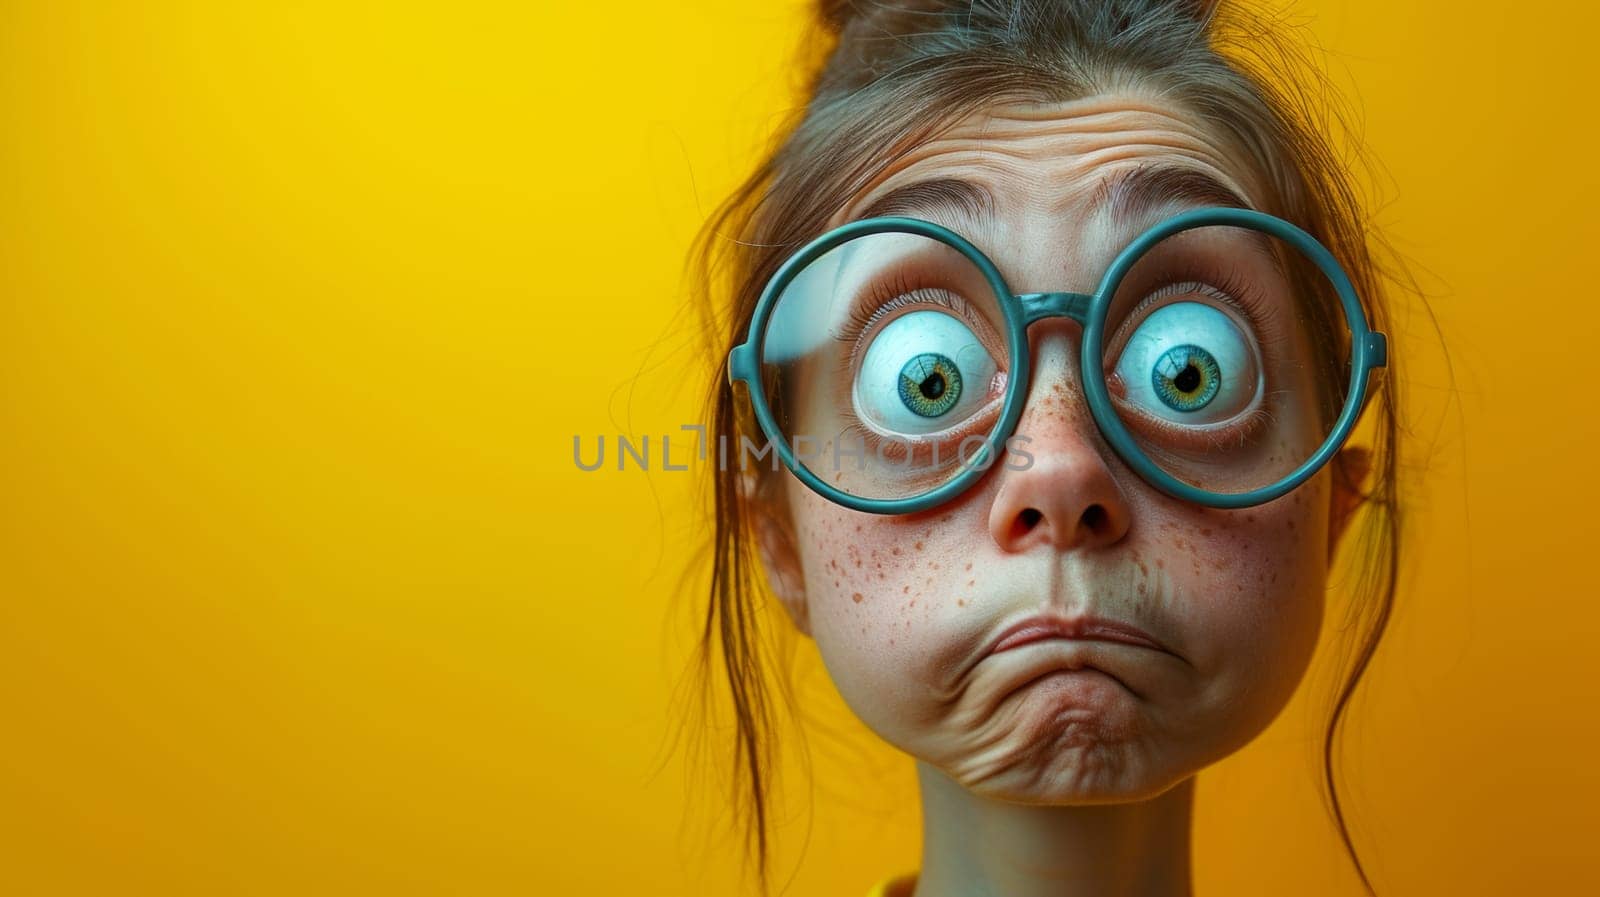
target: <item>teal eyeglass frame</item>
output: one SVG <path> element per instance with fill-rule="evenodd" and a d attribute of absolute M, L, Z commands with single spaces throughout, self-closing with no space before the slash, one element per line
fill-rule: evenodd
<path fill-rule="evenodd" d="M 856 510 L 881 514 L 907 514 L 933 508 L 957 497 L 985 475 L 993 463 L 986 456 L 1013 436 L 1031 385 L 1031 362 L 1026 328 L 1039 320 L 1064 316 L 1081 324 L 1080 377 L 1091 415 L 1105 439 L 1124 462 L 1154 487 L 1170 496 L 1209 507 L 1232 509 L 1254 506 L 1281 497 L 1315 474 L 1341 447 L 1355 427 L 1387 365 L 1387 340 L 1383 333 L 1371 330 L 1353 285 L 1330 251 L 1311 235 L 1288 221 L 1253 210 L 1229 207 L 1206 207 L 1189 210 L 1164 220 L 1142 233 L 1117 255 L 1092 294 L 1061 292 L 1013 294 L 993 262 L 964 237 L 938 224 L 910 217 L 879 217 L 849 222 L 812 240 L 784 262 L 765 287 L 755 309 L 746 340 L 731 350 L 728 359 L 729 384 L 744 382 L 759 425 L 789 470 L 808 486 L 833 502 Z M 1349 325 L 1352 351 L 1349 388 L 1342 412 L 1324 443 L 1300 466 L 1271 485 L 1244 493 L 1215 493 L 1187 484 L 1157 466 L 1140 448 L 1116 412 L 1101 369 L 1105 320 L 1119 284 L 1149 247 L 1180 232 L 1203 226 L 1245 227 L 1282 239 L 1314 262 L 1335 288 Z M 1011 368 L 1000 418 L 962 473 L 924 494 L 898 499 L 873 499 L 852 495 L 829 485 L 797 460 L 774 418 L 759 376 L 767 326 L 778 300 L 795 277 L 816 258 L 851 239 L 882 232 L 908 233 L 937 240 L 961 252 L 986 277 L 1004 317 Z"/>

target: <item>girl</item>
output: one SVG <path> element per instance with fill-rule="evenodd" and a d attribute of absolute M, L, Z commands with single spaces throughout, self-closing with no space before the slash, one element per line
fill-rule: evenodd
<path fill-rule="evenodd" d="M 738 721 L 734 754 L 748 804 L 744 814 L 765 893 L 771 717 L 755 583 L 762 580 L 799 632 L 813 639 L 844 700 L 869 728 L 915 760 L 925 822 L 922 868 L 878 884 L 879 896 L 1190 894 L 1190 817 L 1196 773 L 1254 739 L 1290 700 L 1317 645 L 1329 568 L 1360 507 L 1368 540 L 1356 659 L 1333 708 L 1324 743 L 1324 778 L 1341 714 L 1380 638 L 1392 603 L 1399 532 L 1394 479 L 1395 402 L 1386 387 L 1385 297 L 1350 178 L 1321 129 L 1320 94 L 1285 71 L 1291 48 L 1235 10 L 1176 0 L 822 0 L 819 58 L 804 107 L 771 154 L 708 223 L 697 248 L 706 285 L 722 263 L 734 276 L 731 300 L 708 296 L 707 326 L 726 365 L 716 372 L 709 416 L 726 454 L 715 475 L 714 571 L 701 646 L 702 676 L 719 655 Z M 1371 448 L 1347 441 L 1358 416 L 1374 422 Z M 1334 791 L 1334 818 L 1364 883 Z"/>

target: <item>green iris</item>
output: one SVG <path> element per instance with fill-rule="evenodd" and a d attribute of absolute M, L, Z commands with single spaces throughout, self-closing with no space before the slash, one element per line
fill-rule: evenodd
<path fill-rule="evenodd" d="M 1193 411 L 1203 407 L 1211 401 L 1220 389 L 1221 372 L 1214 357 L 1204 349 L 1190 343 L 1168 349 L 1157 361 L 1152 370 L 1152 385 L 1158 398 L 1176 411 Z"/>
<path fill-rule="evenodd" d="M 953 408 L 960 397 L 962 386 L 960 374 L 953 361 L 946 356 L 936 353 L 922 353 L 909 360 L 901 369 L 898 382 L 900 398 L 907 408 L 921 417 L 938 417 Z"/>

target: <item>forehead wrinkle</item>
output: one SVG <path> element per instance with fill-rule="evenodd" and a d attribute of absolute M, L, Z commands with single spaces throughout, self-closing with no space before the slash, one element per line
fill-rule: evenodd
<path fill-rule="evenodd" d="M 1203 136 L 1150 127 L 1126 128 L 1088 133 L 1073 131 L 1050 134 L 958 136 L 945 137 L 930 141 L 903 154 L 894 170 L 902 171 L 931 158 L 946 156 L 961 158 L 965 156 L 1014 158 L 1031 162 L 1060 157 L 1083 158 L 1118 149 L 1151 148 L 1167 149 L 1224 158 L 1223 148 Z"/>
<path fill-rule="evenodd" d="M 1159 163 L 1152 151 L 1167 153 L 1187 160 L 1234 193 L 1248 199 L 1250 192 L 1229 176 L 1211 147 L 1198 147 L 1152 135 L 1142 142 L 1112 141 L 1088 151 L 1051 157 L 1013 145 L 971 141 L 969 146 L 954 150 L 930 144 L 880 181 L 879 188 L 846 208 L 837 218 L 843 221 L 865 216 L 853 210 L 878 203 L 883 196 L 903 189 L 890 181 L 971 181 L 983 184 L 1011 182 L 1028 186 L 1036 199 L 1044 190 L 1065 193 L 1058 202 L 1045 203 L 1051 212 L 1063 212 L 1084 195 L 1103 189 L 1103 177 L 1085 178 L 1097 169 L 1119 162 Z M 1003 191 L 992 188 L 994 203 L 966 202 L 964 196 L 952 196 L 959 208 L 979 212 L 979 218 L 995 211 L 993 205 L 1004 206 Z M 922 170 L 932 167 L 939 173 L 916 177 Z M 908 207 L 926 207 L 932 203 L 918 201 Z M 972 177 L 984 168 L 992 170 L 986 176 Z M 937 158 L 939 162 L 931 166 L 925 163 Z"/>
<path fill-rule="evenodd" d="M 1022 143 L 1032 139 L 1115 137 L 1120 142 L 1129 142 L 1135 135 L 1151 133 L 1177 134 L 1215 151 L 1219 142 L 1208 129 L 1168 108 L 1123 100 L 1115 104 L 1105 103 L 1086 111 L 1073 111 L 1075 105 L 1024 107 L 1019 112 L 1003 109 L 974 113 L 966 119 L 953 124 L 929 143 L 981 140 L 1006 140 Z"/>
<path fill-rule="evenodd" d="M 1161 165 L 1155 154 L 1170 154 L 1205 172 L 1241 198 L 1250 199 L 1254 193 L 1231 175 L 1230 153 L 1204 129 L 1172 111 L 1139 100 L 1097 98 L 1065 104 L 1013 106 L 974 114 L 897 157 L 829 223 L 830 228 L 858 216 L 851 211 L 900 188 L 899 183 L 935 179 L 958 179 L 985 183 L 995 193 L 996 216 L 1007 214 L 1014 194 L 1056 216 L 1086 203 L 1088 212 L 1099 205 L 1089 201 L 1116 173 L 1095 171 L 1108 165 L 1136 161 Z M 939 222 L 954 227 L 943 215 Z"/>

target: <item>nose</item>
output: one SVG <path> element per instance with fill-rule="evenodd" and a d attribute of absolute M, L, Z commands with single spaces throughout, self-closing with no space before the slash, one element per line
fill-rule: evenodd
<path fill-rule="evenodd" d="M 1062 550 L 1114 543 L 1125 535 L 1131 524 L 1131 506 L 1111 466 L 1114 456 L 1091 417 L 1081 387 L 1078 363 L 1080 325 L 1068 318 L 1054 317 L 1035 322 L 1029 329 L 1030 352 L 1033 362 L 1028 396 L 1014 436 L 1032 460 L 1019 459 L 1000 466 L 1000 481 L 990 513 L 989 526 L 995 543 L 1006 552 L 1022 552 L 1043 544 Z"/>

